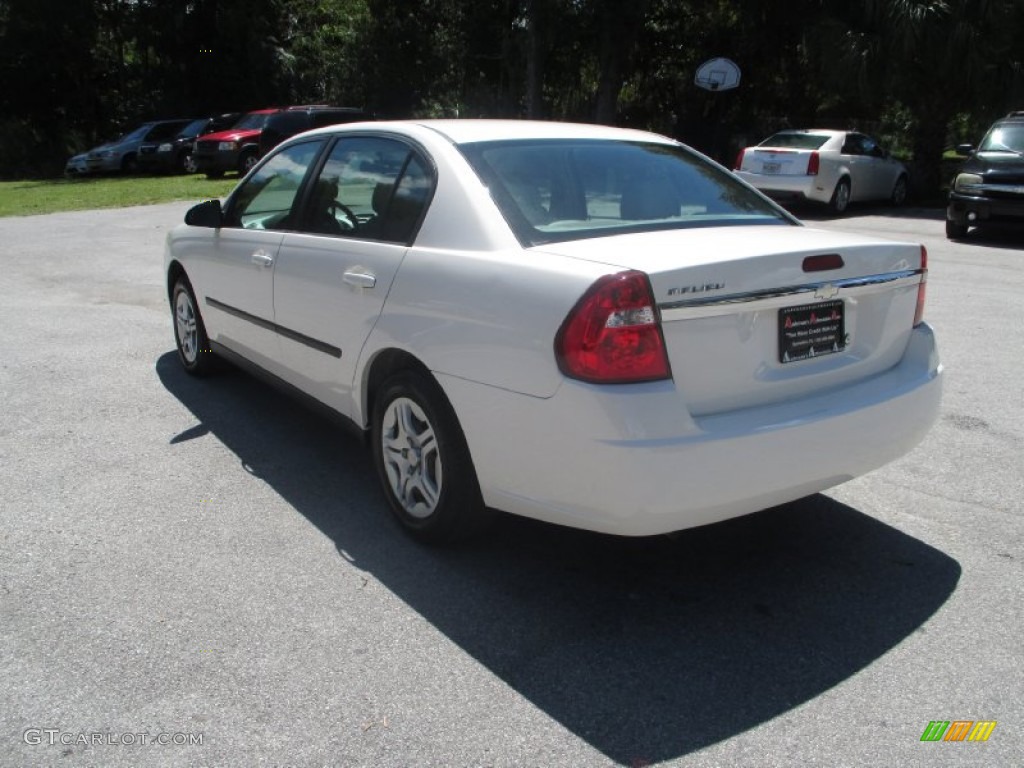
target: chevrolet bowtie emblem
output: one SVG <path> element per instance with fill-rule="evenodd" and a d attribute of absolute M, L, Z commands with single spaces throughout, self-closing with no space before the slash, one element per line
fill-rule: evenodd
<path fill-rule="evenodd" d="M 824 300 L 833 298 L 835 296 L 839 293 L 839 288 L 830 283 L 819 286 L 814 293 L 815 298 Z"/>

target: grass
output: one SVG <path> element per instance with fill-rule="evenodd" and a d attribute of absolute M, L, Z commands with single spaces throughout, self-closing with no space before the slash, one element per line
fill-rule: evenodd
<path fill-rule="evenodd" d="M 33 215 L 65 211 L 116 208 L 186 200 L 202 201 L 207 199 L 224 197 L 237 183 L 236 177 L 214 180 L 207 179 L 203 174 L 190 175 L 144 176 L 113 176 L 0 182 L 0 217 Z"/>

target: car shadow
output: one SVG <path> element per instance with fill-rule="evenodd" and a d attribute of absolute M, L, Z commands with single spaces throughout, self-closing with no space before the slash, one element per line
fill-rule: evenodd
<path fill-rule="evenodd" d="M 1021 224 L 1005 223 L 990 223 L 980 227 L 972 228 L 965 237 L 958 238 L 955 242 L 960 245 L 969 246 L 983 246 L 989 248 L 993 248 L 1019 250 L 1024 248 L 1024 228 Z"/>
<path fill-rule="evenodd" d="M 427 549 L 406 538 L 391 520 L 363 445 L 338 427 L 253 378 L 234 370 L 201 381 L 185 375 L 172 352 L 156 361 L 156 372 L 165 389 L 194 414 L 199 424 L 166 439 L 175 445 L 211 433 L 257 476 L 336 544 L 339 556 L 381 583 L 486 669 L 564 727 L 620 765 L 645 764 L 674 759 L 739 734 L 811 700 L 864 669 L 916 631 L 945 603 L 957 586 L 961 567 L 945 553 L 823 495 L 724 523 L 660 537 L 627 539 L 578 531 L 502 515 L 488 534 L 458 549 Z"/>

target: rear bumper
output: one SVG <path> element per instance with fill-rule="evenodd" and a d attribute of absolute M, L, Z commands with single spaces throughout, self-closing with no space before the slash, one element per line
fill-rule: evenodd
<path fill-rule="evenodd" d="M 907 453 L 922 440 L 939 414 L 942 372 L 932 330 L 924 324 L 914 331 L 902 361 L 888 371 L 848 387 L 791 402 L 745 409 L 704 418 L 690 417 L 672 381 L 604 388 L 567 380 L 551 399 L 532 398 L 446 376 L 438 377 L 458 413 L 473 457 L 486 504 L 509 512 L 580 528 L 621 535 L 653 535 L 716 522 L 801 498 L 867 473 Z"/>
<path fill-rule="evenodd" d="M 780 201 L 798 201 L 807 200 L 824 203 L 829 203 L 833 190 L 824 188 L 823 181 L 820 176 L 809 176 L 805 175 L 791 176 L 752 173 L 747 171 L 737 171 L 737 175 L 766 195 Z"/>

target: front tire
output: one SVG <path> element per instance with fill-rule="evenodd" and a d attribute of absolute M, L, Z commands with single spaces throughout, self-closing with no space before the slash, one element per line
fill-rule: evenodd
<path fill-rule="evenodd" d="M 956 240 L 967 236 L 969 227 L 965 224 L 962 224 L 953 220 L 947 219 L 945 229 L 947 238 Z"/>
<path fill-rule="evenodd" d="M 205 375 L 211 371 L 214 363 L 213 355 L 194 293 L 187 279 L 183 276 L 176 282 L 172 295 L 172 302 L 176 345 L 179 358 L 187 373 L 198 376 Z"/>
<path fill-rule="evenodd" d="M 442 390 L 433 380 L 417 372 L 404 370 L 385 381 L 375 399 L 372 416 L 372 448 L 375 466 L 385 494 L 395 518 L 407 533 L 425 544 L 448 544 L 463 539 L 480 529 L 488 517 L 465 439 L 456 417 Z"/>
<path fill-rule="evenodd" d="M 850 182 L 848 178 L 843 178 L 837 184 L 829 204 L 830 209 L 837 215 L 841 215 L 845 213 L 850 203 L 851 191 Z"/>
<path fill-rule="evenodd" d="M 255 151 L 246 151 L 239 160 L 238 172 L 240 177 L 245 176 L 257 163 L 259 159 Z"/>

